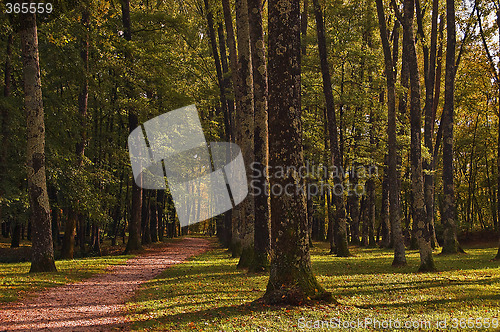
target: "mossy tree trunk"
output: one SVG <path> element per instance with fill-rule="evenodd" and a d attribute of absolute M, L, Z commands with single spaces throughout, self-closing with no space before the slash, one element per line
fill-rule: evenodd
<path fill-rule="evenodd" d="M 413 232 L 416 238 L 418 244 L 420 256 L 420 264 L 419 271 L 423 272 L 434 271 L 436 270 L 433 258 L 431 243 L 429 226 L 427 222 L 423 182 L 423 174 L 421 150 L 421 117 L 419 72 L 418 63 L 414 39 L 413 25 L 414 9 L 414 0 L 404 0 L 404 15 L 403 32 L 406 36 L 407 43 L 403 45 L 406 49 L 407 62 L 409 67 L 410 85 L 410 117 L 411 139 L 411 173 L 413 200 L 412 201 L 414 211 L 413 218 Z"/>
<path fill-rule="evenodd" d="M 250 32 L 247 0 L 236 0 L 235 5 L 236 9 L 236 13 L 238 61 L 238 77 L 239 85 L 235 88 L 240 90 L 239 96 L 240 100 L 237 99 L 235 131 L 236 143 L 240 146 L 247 171 L 248 184 L 252 180 L 250 176 L 250 165 L 254 160 L 254 111 L 252 85 L 253 83 L 250 44 Z M 238 234 L 241 247 L 240 259 L 238 263 L 238 268 L 249 268 L 253 262 L 254 250 L 254 227 L 255 215 L 254 196 L 250 193 L 233 211 L 233 222 L 237 224 Z"/>
<path fill-rule="evenodd" d="M 25 104 L 27 124 L 27 169 L 28 191 L 30 206 L 30 220 L 32 224 L 32 256 L 30 272 L 51 272 L 56 271 L 54 259 L 49 200 L 47 191 L 45 161 L 45 130 L 40 71 L 36 19 L 35 14 L 24 14 L 21 18 L 20 30 L 22 49 L 23 69 Z"/>
<path fill-rule="evenodd" d="M 256 172 L 253 174 L 254 186 L 260 190 L 261 194 L 254 197 L 255 220 L 254 235 L 254 259 L 250 267 L 251 271 L 263 271 L 268 269 L 269 265 L 270 237 L 270 206 L 269 195 L 265 192 L 268 187 L 268 181 L 266 169 L 268 165 L 269 152 L 268 143 L 268 92 L 267 79 L 266 52 L 263 29 L 262 18 L 262 9 L 263 5 L 262 0 L 248 0 L 248 8 L 250 28 L 251 57 L 252 63 L 254 103 L 254 148 Z"/>
<path fill-rule="evenodd" d="M 269 0 L 269 60 L 268 64 L 269 86 L 269 163 L 272 168 L 281 167 L 293 167 L 298 170 L 304 164 L 301 131 L 301 121 L 300 14 L 300 0 L 283 1 Z M 264 298 L 268 303 L 285 303 L 301 304 L 310 299 L 328 299 L 332 296 L 320 286 L 312 272 L 310 256 L 306 215 L 306 198 L 304 192 L 299 190 L 289 190 L 290 195 L 271 195 L 271 261 L 270 276 Z M 280 178 L 270 177 L 271 186 L 299 189 L 304 185 L 304 179 L 296 172 L 289 172 L 288 176 Z"/>
<path fill-rule="evenodd" d="M 395 86 L 396 76 L 395 67 L 393 62 L 396 58 L 391 52 L 391 47 L 389 41 L 383 4 L 383 0 L 376 0 L 378 18 L 380 33 L 384 55 L 385 70 L 387 90 L 388 118 L 387 132 L 388 138 L 388 163 L 387 172 L 389 191 L 389 216 L 391 228 L 391 238 L 394 249 L 394 258 L 392 264 L 394 266 L 406 265 L 405 250 L 401 226 L 400 195 L 399 191 L 400 185 L 400 175 L 398 169 L 398 160 L 396 130 L 396 99 Z M 394 34 L 394 48 L 397 49 L 397 43 L 398 39 L 397 34 Z M 395 49 L 394 54 L 398 53 Z M 397 26 L 394 30 L 397 32 Z"/>
<path fill-rule="evenodd" d="M 442 133 L 443 137 L 443 189 L 444 195 L 442 221 L 444 228 L 442 254 L 455 254 L 463 251 L 460 246 L 457 239 L 456 212 L 454 187 L 453 146 L 454 98 L 455 72 L 456 74 L 455 57 L 456 34 L 455 27 L 455 16 L 454 1 L 446 0 L 447 16 L 447 42 L 445 78 L 445 90 L 443 114 L 443 129 Z"/>

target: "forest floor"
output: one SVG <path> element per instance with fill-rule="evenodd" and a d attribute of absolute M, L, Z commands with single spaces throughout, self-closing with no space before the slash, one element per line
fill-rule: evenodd
<path fill-rule="evenodd" d="M 201 253 L 209 249 L 210 242 L 202 238 L 184 238 L 177 241 L 173 241 L 167 245 L 146 249 L 144 253 L 131 258 L 125 256 L 101 258 L 92 258 L 70 261 L 57 261 L 56 265 L 61 273 L 48 273 L 28 275 L 29 263 L 20 263 L 0 264 L 0 301 L 5 302 L 15 300 L 20 296 L 21 300 L 0 305 L 0 331 L 35 331 L 39 330 L 62 331 L 105 331 L 125 329 L 129 321 L 126 312 L 125 302 L 130 299 L 141 284 L 153 278 L 168 267 L 182 262 L 190 257 Z M 105 272 L 79 282 L 73 282 L 97 272 Z M 39 289 L 47 286 L 51 288 L 32 294 L 32 289 Z M 58 287 L 50 287 L 65 281 L 65 285 Z M 20 268 L 26 269 L 20 273 Z M 88 274 L 82 276 L 82 271 Z M 23 296 L 22 290 L 27 291 Z"/>
<path fill-rule="evenodd" d="M 328 243 L 314 243 L 311 253 L 314 272 L 320 284 L 332 293 L 335 303 L 314 303 L 302 306 L 266 306 L 254 301 L 264 295 L 269 274 L 253 274 L 236 268 L 238 261 L 226 249 L 216 248 L 166 270 L 157 277 L 141 285 L 140 289 L 127 305 L 130 311 L 129 318 L 135 331 L 328 331 L 340 329 L 358 331 L 371 330 L 395 330 L 397 322 L 412 325 L 407 330 L 467 330 L 471 331 L 500 330 L 500 262 L 491 260 L 496 254 L 495 242 L 489 245 L 474 244 L 465 248 L 467 254 L 439 256 L 440 249 L 435 251 L 435 260 L 439 273 L 416 273 L 419 265 L 418 250 L 407 250 L 407 267 L 391 267 L 393 252 L 386 249 L 350 247 L 353 257 L 343 258 L 328 255 Z M 389 324 L 391 320 L 393 328 L 379 326 L 375 324 Z"/>

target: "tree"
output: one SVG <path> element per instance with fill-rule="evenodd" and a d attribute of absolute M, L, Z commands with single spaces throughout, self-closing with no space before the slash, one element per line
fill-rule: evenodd
<path fill-rule="evenodd" d="M 443 114 L 443 129 L 442 133 L 443 137 L 443 189 L 444 195 L 442 221 L 444 228 L 444 241 L 442 251 L 443 254 L 451 254 L 463 252 L 458 242 L 457 237 L 455 209 L 454 171 L 453 162 L 453 138 L 454 98 L 455 75 L 456 71 L 455 62 L 456 35 L 455 26 L 455 5 L 453 0 L 446 0 L 447 16 L 447 40 L 446 57 L 445 80 L 445 90 Z"/>
<path fill-rule="evenodd" d="M 405 248 L 402 235 L 400 215 L 400 195 L 399 191 L 400 185 L 399 173 L 397 167 L 397 162 L 398 156 L 397 152 L 396 125 L 396 104 L 395 83 L 396 79 L 395 70 L 386 24 L 384 9 L 382 0 L 376 0 L 378 18 L 380 33 L 384 55 L 385 70 L 387 90 L 388 118 L 387 130 L 388 142 L 388 173 L 389 199 L 389 215 L 391 227 L 392 240 L 394 248 L 394 259 L 391 265 L 396 266 L 406 265 Z M 397 36 L 394 40 L 397 41 Z M 396 45 L 395 49 L 397 49 L 397 42 Z"/>
<path fill-rule="evenodd" d="M 240 146 L 249 178 L 250 165 L 254 158 L 254 113 L 252 83 L 253 85 L 250 45 L 250 32 L 247 0 L 236 0 L 236 14 L 238 49 L 238 77 L 239 85 L 235 88 L 240 90 L 239 97 L 241 98 L 236 100 L 237 105 L 236 110 L 236 131 L 235 133 L 236 143 Z M 241 248 L 241 253 L 240 260 L 238 264 L 238 268 L 247 268 L 251 266 L 253 259 L 253 248 L 255 212 L 254 199 L 253 195 L 248 195 L 245 200 L 233 210 L 234 222 L 237 223 L 238 236 L 240 240 Z"/>
<path fill-rule="evenodd" d="M 500 221 L 500 62 L 495 66 L 494 60 L 487 43 L 486 38 L 485 32 L 483 29 L 481 16 L 479 6 L 476 5 L 476 10 L 480 31 L 481 39 L 487 56 L 491 71 L 493 75 L 497 89 L 498 99 L 498 114 L 497 143 L 497 158 L 496 162 L 497 170 L 497 204 L 496 208 L 497 218 L 496 216 L 497 221 Z M 500 11 L 498 8 L 500 8 L 500 4 L 497 5 L 496 18 L 496 22 L 498 31 L 500 32 Z M 494 260 L 500 260 L 500 226 L 497 225 L 498 229 L 499 239 L 499 245 L 497 254 Z M 499 36 L 498 44 L 500 45 L 500 38 Z"/>
<path fill-rule="evenodd" d="M 125 252 L 128 253 L 142 249 L 141 248 L 141 227 L 142 193 L 141 183 L 138 184 L 134 181 L 132 181 L 132 199 L 131 216 L 129 224 L 129 236 Z M 124 30 L 124 37 L 126 41 L 131 41 L 132 37 L 130 10 L 130 0 L 122 0 L 121 4 L 122 12 L 122 22 Z M 137 113 L 133 110 L 129 110 L 128 121 L 129 119 L 129 131 L 131 132 L 139 125 Z M 130 61 L 130 54 L 128 50 L 124 59 Z M 141 182 L 142 180 L 141 176 L 139 176 L 137 181 Z"/>
<path fill-rule="evenodd" d="M 340 150 L 337 131 L 338 129 L 337 125 L 330 72 L 328 66 L 326 42 L 325 32 L 322 11 L 318 0 L 313 0 L 316 23 L 318 42 L 318 46 L 321 68 L 323 83 L 323 89 L 327 113 L 329 139 L 330 143 L 332 164 L 338 171 L 334 179 L 335 186 L 340 185 L 342 188 L 343 180 L 343 172 L 339 171 L 343 168 L 343 162 Z M 335 251 L 338 257 L 346 257 L 350 255 L 347 236 L 347 222 L 343 192 L 342 194 L 334 193 L 332 199 L 336 207 L 335 220 L 336 225 L 334 234 L 335 238 Z M 331 240 L 333 240 L 333 236 L 330 236 Z"/>
<path fill-rule="evenodd" d="M 31 210 L 30 219 L 32 227 L 32 258 L 30 272 L 51 272 L 56 271 L 54 260 L 49 200 L 47 191 L 45 161 L 45 135 L 44 112 L 42 98 L 42 90 L 40 74 L 37 28 L 35 14 L 24 14 L 21 19 L 20 33 L 22 44 L 23 72 L 26 116 L 27 122 L 27 166 L 28 190 Z"/>
<path fill-rule="evenodd" d="M 413 209 L 413 231 L 418 243 L 421 263 L 419 269 L 420 272 L 436 271 L 432 254 L 432 248 L 430 242 L 430 235 L 429 226 L 427 223 L 424 194 L 421 143 L 421 117 L 419 72 L 418 63 L 414 39 L 413 25 L 414 9 L 414 0 L 405 0 L 404 4 L 403 31 L 408 41 L 402 46 L 406 48 L 406 54 L 409 68 L 410 84 L 410 117 L 411 139 L 411 169 L 412 191 L 413 197 L 412 201 Z"/>
<path fill-rule="evenodd" d="M 269 59 L 268 63 L 269 103 L 269 163 L 272 169 L 279 167 L 293 167 L 297 170 L 304 164 L 301 131 L 301 106 L 300 27 L 300 0 L 287 1 L 269 0 Z M 271 262 L 270 275 L 264 299 L 269 303 L 288 303 L 301 304 L 309 299 L 330 299 L 331 295 L 320 286 L 313 274 L 310 257 L 306 213 L 306 200 L 303 191 L 293 189 L 290 195 L 274 195 L 271 191 Z M 304 182 L 297 172 L 287 172 L 286 177 L 270 177 L 270 185 L 282 188 L 286 186 L 298 189 Z"/>
<path fill-rule="evenodd" d="M 254 260 L 250 267 L 251 270 L 258 271 L 267 270 L 269 263 L 270 239 L 270 215 L 269 196 L 266 191 L 268 187 L 268 181 L 266 169 L 268 165 L 269 152 L 268 143 L 268 97 L 267 74 L 266 59 L 265 55 L 266 51 L 262 23 L 262 9 L 263 5 L 262 0 L 248 0 L 248 6 L 250 29 L 251 57 L 252 66 L 254 103 L 254 138 L 255 172 L 253 177 L 255 186 L 262 193 L 254 197 L 255 222 L 254 229 Z"/>
<path fill-rule="evenodd" d="M 77 40 L 79 41 L 80 55 L 83 66 L 83 78 L 81 82 L 81 86 L 78 101 L 78 107 L 80 119 L 79 142 L 76 145 L 77 168 L 83 168 L 85 149 L 87 142 L 87 135 L 86 131 L 87 121 L 88 102 L 89 86 L 88 81 L 89 59 L 89 37 L 88 32 L 90 20 L 90 14 L 88 8 L 84 8 L 82 12 L 81 24 L 85 30 L 85 32 L 82 37 Z M 73 259 L 76 230 L 76 226 L 78 221 L 78 213 L 75 207 L 70 207 L 66 224 L 61 253 L 62 257 L 68 259 Z"/>

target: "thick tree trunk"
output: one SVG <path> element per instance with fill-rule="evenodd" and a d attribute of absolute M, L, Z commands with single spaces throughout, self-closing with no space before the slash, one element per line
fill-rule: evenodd
<path fill-rule="evenodd" d="M 268 269 L 269 263 L 270 239 L 270 203 L 269 196 L 266 191 L 268 187 L 268 181 L 266 169 L 268 165 L 269 152 L 268 143 L 268 90 L 267 81 L 266 50 L 262 22 L 262 9 L 263 5 L 262 0 L 248 0 L 248 7 L 250 30 L 251 55 L 254 95 L 254 137 L 255 171 L 253 175 L 255 189 L 259 188 L 261 194 L 254 197 L 255 220 L 254 239 L 254 260 L 249 269 L 255 271 L 263 271 Z"/>
<path fill-rule="evenodd" d="M 24 14 L 21 20 L 20 32 L 22 44 L 23 72 L 26 116 L 27 122 L 27 167 L 28 190 L 30 205 L 30 220 L 32 224 L 32 258 L 30 272 L 49 272 L 56 271 L 54 260 L 49 200 L 47 191 L 45 167 L 45 134 L 44 115 L 40 74 L 37 31 L 35 14 Z"/>
<path fill-rule="evenodd" d="M 294 167 L 298 170 L 304 163 L 302 146 L 301 129 L 300 28 L 300 0 L 287 1 L 269 0 L 269 65 L 268 69 L 269 81 L 269 139 L 270 157 L 269 162 L 271 167 Z M 293 195 L 271 195 L 271 263 L 270 276 L 264 299 L 269 303 L 288 303 L 301 304 L 310 299 L 330 299 L 331 295 L 320 286 L 312 272 L 307 232 L 306 207 L 305 195 L 299 191 L 292 190 Z M 271 177 L 271 186 L 277 185 L 283 188 L 287 185 L 297 189 L 305 182 L 296 172 L 292 172 L 286 177 L 281 178 Z"/>
<path fill-rule="evenodd" d="M 142 193 L 142 178 L 139 176 L 137 184 L 135 180 L 132 181 L 132 206 L 131 217 L 129 223 L 129 236 L 126 248 L 125 253 L 130 253 L 141 249 L 141 227 Z M 130 5 L 130 0 L 121 0 L 122 18 L 122 22 L 124 30 L 124 37 L 126 41 L 131 41 L 132 37 L 131 30 Z M 138 116 L 134 110 L 129 110 L 128 114 L 129 126 L 129 131 L 131 132 L 139 125 L 138 120 Z M 130 60 L 131 55 L 127 52 L 125 56 L 125 61 Z"/>
<path fill-rule="evenodd" d="M 443 194 L 444 192 L 442 223 L 444 227 L 443 239 L 444 241 L 442 251 L 443 254 L 454 254 L 462 251 L 458 242 L 457 238 L 454 185 L 453 148 L 454 94 L 455 68 L 455 49 L 456 41 L 454 1 L 447 0 L 447 41 L 445 83 L 445 96 L 443 112 L 444 112 L 443 121 Z"/>
<path fill-rule="evenodd" d="M 332 164 L 336 169 L 334 181 L 335 188 L 343 188 L 343 172 L 339 171 L 343 168 L 343 163 L 340 152 L 337 130 L 338 130 L 336 119 L 330 72 L 329 69 L 327 55 L 326 41 L 322 10 L 319 4 L 319 0 L 313 0 L 316 23 L 318 42 L 318 46 L 321 68 L 323 83 L 323 90 L 327 112 Z M 336 207 L 335 222 L 337 224 L 335 238 L 335 250 L 338 257 L 346 257 L 350 255 L 348 244 L 345 206 L 343 194 L 343 189 L 340 195 L 335 189 L 332 197 Z"/>
<path fill-rule="evenodd" d="M 414 40 L 413 26 L 414 8 L 414 0 L 404 0 L 404 19 L 403 30 L 408 42 L 403 46 L 407 47 L 406 54 L 409 67 L 410 81 L 410 117 L 411 139 L 411 172 L 413 200 L 414 213 L 413 218 L 413 231 L 416 237 L 419 248 L 421 265 L 420 263 L 419 271 L 424 272 L 436 270 L 434 263 L 430 238 L 429 226 L 427 223 L 427 217 L 425 205 L 421 148 L 421 127 L 420 87 L 418 63 Z"/>
<path fill-rule="evenodd" d="M 379 26 L 381 39 L 384 53 L 386 82 L 387 86 L 388 122 L 387 128 L 388 142 L 388 174 L 389 196 L 389 214 L 394 252 L 394 259 L 392 263 L 393 266 L 399 266 L 406 265 L 405 248 L 403 239 L 401 226 L 400 201 L 400 177 L 397 165 L 398 161 L 396 130 L 396 104 L 395 83 L 396 77 L 393 62 L 386 25 L 385 15 L 382 0 L 376 0 Z M 397 39 L 395 39 L 395 45 L 397 45 Z"/>
<path fill-rule="evenodd" d="M 236 143 L 240 146 L 247 171 L 248 183 L 252 180 L 250 172 L 251 168 L 250 166 L 254 159 L 254 112 L 252 86 L 253 82 L 252 75 L 252 68 L 250 46 L 250 32 L 247 0 L 236 0 L 236 15 L 238 46 L 238 80 L 240 85 L 235 88 L 241 92 L 238 94 L 241 98 L 236 100 L 236 120 L 235 133 Z M 238 268 L 247 268 L 251 266 L 254 258 L 254 226 L 255 216 L 254 195 L 248 195 L 243 202 L 238 205 L 233 211 L 233 222 L 237 223 L 238 235 L 241 246 L 241 253 Z"/>

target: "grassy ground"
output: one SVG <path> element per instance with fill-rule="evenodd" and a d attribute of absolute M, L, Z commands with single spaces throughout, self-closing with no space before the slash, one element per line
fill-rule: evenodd
<path fill-rule="evenodd" d="M 250 303 L 264 294 L 268 276 L 245 273 L 235 268 L 237 262 L 224 249 L 216 249 L 168 269 L 154 280 L 145 284 L 133 300 L 128 304 L 134 330 L 202 331 L 287 331 L 323 325 L 323 330 L 330 330 L 336 324 L 355 324 L 356 330 L 373 329 L 373 324 L 389 324 L 390 318 L 394 327 L 398 327 L 396 319 L 402 324 L 410 324 L 426 330 L 428 320 L 432 329 L 439 330 L 462 329 L 469 324 L 470 330 L 480 330 L 479 323 L 498 331 L 500 315 L 500 273 L 499 262 L 490 261 L 496 252 L 496 248 L 468 248 L 467 255 L 451 256 L 436 256 L 435 260 L 440 272 L 427 274 L 417 274 L 419 260 L 417 251 L 410 251 L 408 255 L 408 267 L 391 268 L 392 252 L 384 250 L 351 248 L 356 257 L 340 258 L 325 254 L 327 247 L 322 244 L 317 244 L 312 250 L 313 267 L 319 280 L 332 294 L 339 304 L 319 304 L 302 307 L 270 307 Z M 316 321 L 326 321 L 335 323 L 327 329 L 325 324 Z M 371 318 L 374 322 L 371 326 L 366 324 Z M 468 318 L 480 319 L 466 322 Z M 436 327 L 438 320 L 442 326 Z"/>

